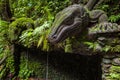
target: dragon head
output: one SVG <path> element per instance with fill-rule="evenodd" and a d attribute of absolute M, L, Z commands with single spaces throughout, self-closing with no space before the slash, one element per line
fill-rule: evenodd
<path fill-rule="evenodd" d="M 75 35 L 81 32 L 83 29 L 84 28 L 88 25 L 89 20 L 87 19 L 89 19 L 88 16 L 86 9 L 81 5 L 80 5 L 74 4 L 76 5 L 72 5 L 64 9 L 58 13 L 57 14 L 55 18 L 55 20 L 53 24 L 51 32 L 48 37 L 49 42 L 54 44 L 57 43 L 61 42 L 67 38 L 71 36 Z"/>

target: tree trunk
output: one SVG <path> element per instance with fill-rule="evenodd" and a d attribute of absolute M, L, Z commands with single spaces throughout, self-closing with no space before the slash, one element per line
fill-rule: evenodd
<path fill-rule="evenodd" d="M 0 9 L 0 13 L 1 19 L 6 21 L 10 21 L 10 20 L 12 16 L 12 14 L 10 8 L 9 0 L 3 0 L 2 2 L 1 0 Z"/>
<path fill-rule="evenodd" d="M 89 0 L 87 4 L 86 3 L 86 7 L 90 10 L 92 10 L 94 7 L 100 0 Z"/>

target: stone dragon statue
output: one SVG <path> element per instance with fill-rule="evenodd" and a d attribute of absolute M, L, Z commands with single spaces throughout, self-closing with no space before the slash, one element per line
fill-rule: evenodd
<path fill-rule="evenodd" d="M 69 6 L 58 13 L 57 14 L 55 18 L 55 20 L 52 27 L 51 32 L 48 37 L 49 42 L 53 44 L 54 44 L 64 41 L 66 38 L 74 36 L 74 37 L 78 36 L 80 37 L 84 35 L 81 35 L 85 32 L 86 32 L 88 33 L 84 36 L 87 36 L 86 40 L 93 40 L 93 37 L 96 36 L 97 36 L 97 40 L 101 40 L 102 42 L 107 37 L 118 37 L 118 35 L 120 32 L 120 26 L 118 24 L 114 23 L 108 22 L 108 18 L 105 12 L 101 10 L 93 10 L 94 6 L 100 1 L 98 0 L 89 0 L 87 4 L 86 5 L 80 4 L 74 4 L 70 6 Z M 113 38 L 109 38 L 111 39 Z"/>

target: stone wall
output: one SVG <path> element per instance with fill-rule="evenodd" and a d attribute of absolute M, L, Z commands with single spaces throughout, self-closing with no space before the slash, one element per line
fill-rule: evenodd
<path fill-rule="evenodd" d="M 29 71 L 33 71 L 33 73 L 29 75 L 34 78 L 44 79 L 48 78 L 50 80 L 120 80 L 120 54 L 107 54 L 103 56 L 99 55 L 85 56 L 83 55 L 66 53 L 58 51 L 50 52 L 49 53 L 40 51 L 38 50 L 34 50 L 30 51 L 23 52 L 21 58 L 20 71 L 28 71 L 29 74 Z M 23 77 L 24 79 L 23 73 L 25 72 L 21 73 L 20 73 Z M 25 65 L 26 67 L 26 68 L 24 67 Z M 47 60 L 48 58 L 48 62 Z"/>
<path fill-rule="evenodd" d="M 102 61 L 101 66 L 102 64 L 102 80 L 120 80 L 120 54 L 107 54 L 109 55 L 104 55 Z"/>

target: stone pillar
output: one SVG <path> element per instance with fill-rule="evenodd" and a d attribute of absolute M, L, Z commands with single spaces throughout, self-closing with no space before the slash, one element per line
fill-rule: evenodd
<path fill-rule="evenodd" d="M 108 55 L 104 55 L 102 61 L 101 65 L 102 67 L 102 80 L 120 80 L 120 54 L 106 54 Z"/>

